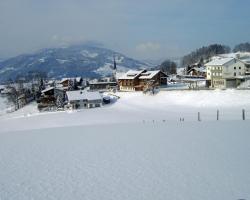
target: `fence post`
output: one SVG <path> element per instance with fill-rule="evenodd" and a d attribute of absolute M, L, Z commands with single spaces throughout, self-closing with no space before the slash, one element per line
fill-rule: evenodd
<path fill-rule="evenodd" d="M 200 114 L 200 112 L 198 112 L 198 121 L 201 121 Z"/>
<path fill-rule="evenodd" d="M 219 119 L 219 110 L 217 110 L 217 122 Z"/>
<path fill-rule="evenodd" d="M 245 109 L 242 109 L 242 119 L 245 120 Z"/>

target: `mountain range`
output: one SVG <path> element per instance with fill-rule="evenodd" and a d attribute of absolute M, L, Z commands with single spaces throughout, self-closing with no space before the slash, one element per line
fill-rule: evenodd
<path fill-rule="evenodd" d="M 139 61 L 128 57 L 122 54 L 106 48 L 94 46 L 84 44 L 82 45 L 75 45 L 67 47 L 59 48 L 55 48 L 43 49 L 36 52 L 32 54 L 25 54 L 8 59 L 0 62 L 0 81 L 1 83 L 5 82 L 9 80 L 14 80 L 18 77 L 24 76 L 30 72 L 45 72 L 49 78 L 56 78 L 71 77 L 80 76 L 90 78 L 100 78 L 100 77 L 112 74 L 113 69 L 114 57 L 116 61 L 118 71 L 126 71 L 130 69 L 139 69 L 152 67 L 152 64 L 143 61 Z"/>

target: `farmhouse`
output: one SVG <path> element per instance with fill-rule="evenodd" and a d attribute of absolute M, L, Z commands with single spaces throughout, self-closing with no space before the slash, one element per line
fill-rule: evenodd
<path fill-rule="evenodd" d="M 118 79 L 119 89 L 122 91 L 136 91 L 140 90 L 139 81 L 139 77 L 141 74 L 142 73 L 147 71 L 145 70 L 137 71 L 133 70 L 129 70 L 128 72 L 119 78 Z"/>
<path fill-rule="evenodd" d="M 92 91 L 80 90 L 78 91 L 67 91 L 66 94 L 66 99 L 68 100 L 68 104 L 74 109 L 87 108 L 101 107 L 102 106 L 102 102 L 103 100 L 101 94 L 98 92 Z"/>
<path fill-rule="evenodd" d="M 89 86 L 90 90 L 105 90 L 116 89 L 117 87 L 117 82 L 113 82 L 107 81 L 109 82 L 97 82 L 89 83 Z"/>
<path fill-rule="evenodd" d="M 122 77 L 118 78 L 119 89 L 122 91 L 142 91 L 148 87 L 149 85 L 154 86 L 167 85 L 167 75 L 161 71 L 160 70 L 152 71 L 143 70 L 139 71 L 130 70 L 125 74 Z"/>
<path fill-rule="evenodd" d="M 149 86 L 153 85 L 154 86 L 167 85 L 167 75 L 161 71 L 159 70 L 155 70 L 157 71 L 148 71 L 141 73 L 140 77 L 139 78 L 139 85 L 142 87 L 139 89 L 143 90 Z"/>
<path fill-rule="evenodd" d="M 204 77 L 205 79 L 206 75 L 206 68 L 204 67 L 194 67 L 190 69 L 187 71 L 187 74 L 192 76 L 199 77 Z"/>
<path fill-rule="evenodd" d="M 243 80 L 245 73 L 245 64 L 241 61 L 239 59 L 233 58 L 216 58 L 210 62 L 205 65 L 207 69 L 207 78 L 208 86 L 215 88 L 233 88 L 238 86 Z"/>
<path fill-rule="evenodd" d="M 75 78 L 64 78 L 59 82 L 60 86 L 61 84 L 63 88 L 68 88 L 71 84 L 75 84 L 76 85 L 73 85 L 77 87 L 82 85 L 83 79 L 81 77 L 77 77 Z"/>

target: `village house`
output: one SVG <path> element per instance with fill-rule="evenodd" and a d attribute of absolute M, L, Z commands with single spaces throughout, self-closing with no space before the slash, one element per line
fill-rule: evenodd
<path fill-rule="evenodd" d="M 66 98 L 68 102 L 68 103 L 73 109 L 90 108 L 101 107 L 102 105 L 103 99 L 100 93 L 100 92 L 93 91 L 79 90 L 77 91 L 67 91 L 66 94 Z"/>
<path fill-rule="evenodd" d="M 122 76 L 118 78 L 118 82 L 119 88 L 121 91 L 135 91 L 139 90 L 139 77 L 141 73 L 146 72 L 146 70 L 137 71 L 133 70 L 130 70 Z"/>
<path fill-rule="evenodd" d="M 250 58 L 246 58 L 248 59 L 244 59 L 240 60 L 245 64 L 245 70 L 246 68 L 245 74 L 246 76 L 250 76 Z"/>
<path fill-rule="evenodd" d="M 80 77 L 75 77 L 77 78 L 64 78 L 58 83 L 63 87 L 61 88 L 68 89 L 71 83 L 73 84 L 75 81 L 75 86 L 78 87 L 80 87 L 82 85 L 83 81 L 84 80 Z"/>
<path fill-rule="evenodd" d="M 207 69 L 207 80 L 208 86 L 209 86 L 213 88 L 234 88 L 238 86 L 244 79 L 245 73 L 245 64 L 241 61 L 239 59 L 233 58 L 216 58 L 210 62 L 205 65 Z"/>
<path fill-rule="evenodd" d="M 198 77 L 203 78 L 201 77 L 205 78 L 206 76 L 206 68 L 204 67 L 194 67 L 188 70 L 190 71 L 187 71 L 187 75 Z"/>
<path fill-rule="evenodd" d="M 109 82 L 90 82 L 89 85 L 89 89 L 94 91 L 95 90 L 107 90 L 116 89 L 117 87 L 117 82 L 113 82 L 107 81 Z"/>
<path fill-rule="evenodd" d="M 56 107 L 56 100 L 58 96 L 61 96 L 63 102 L 65 101 L 65 97 L 66 91 L 62 89 L 53 87 L 49 87 L 41 91 L 41 96 L 38 101 L 38 109 L 40 110 L 49 108 Z"/>
<path fill-rule="evenodd" d="M 143 70 L 139 71 L 131 70 L 119 78 L 118 79 L 119 89 L 122 91 L 142 91 L 150 85 L 153 86 L 167 85 L 167 75 L 161 71 L 160 70 L 152 71 Z"/>
<path fill-rule="evenodd" d="M 142 87 L 139 89 L 143 91 L 149 87 L 153 86 L 154 87 L 162 85 L 167 85 L 167 78 L 168 76 L 166 74 L 159 70 L 154 70 L 156 71 L 147 71 L 140 74 L 139 79 L 139 85 Z"/>
<path fill-rule="evenodd" d="M 5 90 L 5 86 L 1 85 L 0 86 L 0 94 Z"/>

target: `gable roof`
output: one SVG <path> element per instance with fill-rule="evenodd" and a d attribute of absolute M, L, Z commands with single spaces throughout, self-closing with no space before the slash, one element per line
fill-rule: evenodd
<path fill-rule="evenodd" d="M 49 87 L 41 91 L 41 93 L 45 93 L 46 92 L 54 89 L 54 87 Z"/>
<path fill-rule="evenodd" d="M 134 79 L 138 77 L 141 73 L 145 72 L 145 70 L 138 71 L 134 70 L 129 70 L 128 72 L 123 75 L 119 78 L 117 79 L 123 80 L 130 79 Z"/>
<path fill-rule="evenodd" d="M 67 91 L 66 94 L 69 101 L 84 100 L 101 100 L 102 98 L 101 94 L 100 93 L 100 92 L 93 91 L 89 91 L 83 90 L 85 91 L 79 90 L 77 91 Z"/>
<path fill-rule="evenodd" d="M 191 68 L 188 72 L 188 73 L 194 70 L 201 73 L 205 73 L 207 71 L 205 67 L 199 67 L 201 68 L 195 67 L 193 68 Z"/>
<path fill-rule="evenodd" d="M 151 79 L 156 75 L 162 71 L 159 70 L 155 70 L 157 71 L 148 71 L 141 73 L 141 77 L 140 75 L 139 79 Z"/>
<path fill-rule="evenodd" d="M 234 60 L 237 60 L 234 58 L 217 58 L 215 59 L 210 62 L 204 65 L 207 66 L 221 66 L 226 64 Z"/>

